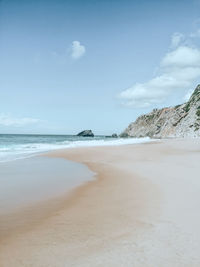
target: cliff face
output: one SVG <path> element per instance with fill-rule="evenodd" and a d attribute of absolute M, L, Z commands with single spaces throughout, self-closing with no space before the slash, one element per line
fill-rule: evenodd
<path fill-rule="evenodd" d="M 145 137 L 145 136 L 161 138 L 170 137 L 200 137 L 200 85 L 198 85 L 194 91 L 188 102 L 178 106 L 159 109 L 155 109 L 151 112 L 147 114 L 139 116 L 136 121 L 130 124 L 126 130 L 121 135 L 127 135 L 133 137 Z"/>

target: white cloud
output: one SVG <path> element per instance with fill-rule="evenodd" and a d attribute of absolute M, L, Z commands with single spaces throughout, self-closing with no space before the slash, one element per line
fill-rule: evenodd
<path fill-rule="evenodd" d="M 164 90 L 158 90 L 156 87 L 156 83 L 158 84 L 163 83 L 160 81 L 165 79 L 166 78 L 160 76 L 160 77 L 155 78 L 148 82 L 150 83 L 139 84 L 139 83 L 127 89 L 120 94 L 120 98 L 126 101 L 123 103 L 128 106 L 134 107 L 137 108 L 143 108 L 151 106 L 151 105 L 160 103 L 165 97 L 165 93 Z"/>
<path fill-rule="evenodd" d="M 41 120 L 38 119 L 26 117 L 24 118 L 15 118 L 7 114 L 1 113 L 0 116 L 0 125 L 7 126 L 18 126 L 16 127 L 23 126 L 28 124 L 32 124 L 37 123 Z"/>
<path fill-rule="evenodd" d="M 122 100 L 124 105 L 130 106 L 134 108 L 143 108 L 148 107 L 164 102 L 168 95 L 175 90 L 181 89 L 184 90 L 188 88 L 195 82 L 197 82 L 200 77 L 200 49 L 196 48 L 192 46 L 181 45 L 168 52 L 162 59 L 160 64 L 159 71 L 160 75 L 158 75 L 146 82 L 142 83 L 136 83 L 131 87 L 122 91 L 119 96 Z M 178 45 L 179 41 L 174 41 L 174 45 Z M 187 95 L 185 99 L 189 96 Z"/>
<path fill-rule="evenodd" d="M 179 32 L 175 33 L 172 35 L 171 42 L 171 48 L 176 48 L 184 39 L 184 35 L 181 33 L 177 33 Z"/>
<path fill-rule="evenodd" d="M 71 51 L 71 55 L 73 59 L 78 59 L 84 55 L 86 51 L 85 46 L 81 45 L 79 41 L 73 41 L 72 44 Z"/>
<path fill-rule="evenodd" d="M 200 51 L 199 49 L 186 46 L 180 46 L 175 50 L 168 53 L 166 55 L 163 59 L 160 66 L 172 68 L 176 67 L 180 68 L 189 67 L 199 67 L 200 65 Z"/>

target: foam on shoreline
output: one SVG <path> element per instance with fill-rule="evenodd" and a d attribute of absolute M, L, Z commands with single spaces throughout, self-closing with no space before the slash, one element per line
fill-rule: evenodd
<path fill-rule="evenodd" d="M 106 138 L 98 139 L 90 140 L 92 139 L 72 140 L 66 140 L 61 142 L 49 143 L 32 143 L 20 144 L 4 145 L 6 146 L 1 145 L 0 148 L 0 162 L 5 162 L 12 161 L 18 159 L 22 159 L 31 157 L 44 152 L 47 152 L 59 149 L 74 148 L 82 147 L 101 146 L 115 146 L 131 144 L 136 144 L 149 142 L 154 141 L 148 137 L 144 138 Z"/>

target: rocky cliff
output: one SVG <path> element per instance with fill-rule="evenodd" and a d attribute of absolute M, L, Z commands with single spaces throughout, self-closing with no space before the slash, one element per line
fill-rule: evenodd
<path fill-rule="evenodd" d="M 161 138 L 170 137 L 200 137 L 200 85 L 198 85 L 194 91 L 188 102 L 181 105 L 178 105 L 174 107 L 170 107 L 159 109 L 155 109 L 151 112 L 147 114 L 139 116 L 136 121 L 130 124 L 126 130 L 122 133 L 122 137 L 126 135 L 133 137 L 145 137 L 145 136 Z"/>

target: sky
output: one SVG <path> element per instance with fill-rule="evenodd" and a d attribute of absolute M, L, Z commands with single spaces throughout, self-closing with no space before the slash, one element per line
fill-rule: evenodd
<path fill-rule="evenodd" d="M 92 129 L 95 134 L 105 134 L 120 133 L 133 121 L 140 115 L 150 111 L 154 108 L 176 105 L 186 101 L 200 80 L 200 0 L 170 0 L 166 1 L 154 0 L 51 0 L 0 0 L 0 133 L 61 134 L 75 134 L 85 129 Z"/>

